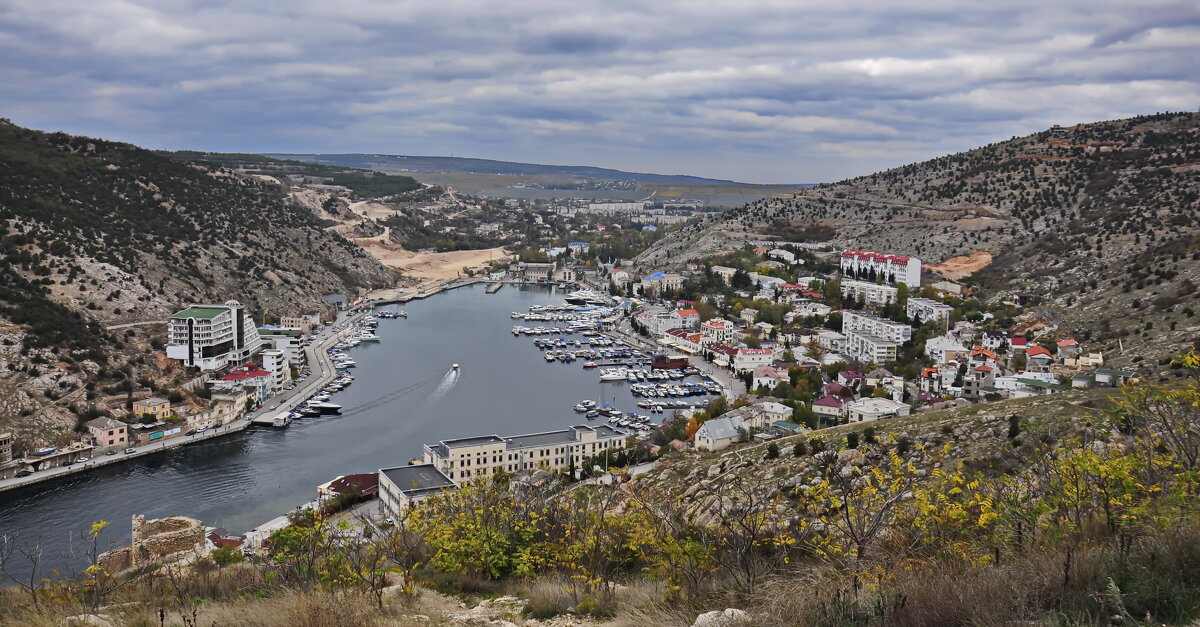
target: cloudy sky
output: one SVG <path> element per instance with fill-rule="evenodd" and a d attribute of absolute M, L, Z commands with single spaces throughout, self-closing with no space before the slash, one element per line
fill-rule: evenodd
<path fill-rule="evenodd" d="M 917 2 L 670 0 L 579 2 L 448 0 L 418 2 L 201 0 L 0 0 L 0 115 L 22 125 L 125 140 L 150 147 L 263 152 L 357 152 L 467 156 L 542 163 L 596 165 L 638 171 L 690 174 L 755 182 L 818 182 L 856 175 L 1061 124 L 1200 107 L 1200 2 L 1003 0 L 970 3 L 924 0 Z"/>

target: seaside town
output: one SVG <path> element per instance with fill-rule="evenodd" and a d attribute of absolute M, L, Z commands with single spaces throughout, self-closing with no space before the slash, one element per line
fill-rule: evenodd
<path fill-rule="evenodd" d="M 513 313 L 513 337 L 533 339 L 545 362 L 579 367 L 605 382 L 627 383 L 635 408 L 584 398 L 573 408 L 578 422 L 556 431 L 519 435 L 486 434 L 425 444 L 420 455 L 391 467 L 330 478 L 302 508 L 324 508 L 334 499 L 380 525 L 427 496 L 501 473 L 536 479 L 539 473 L 562 473 L 573 481 L 628 480 L 631 472 L 646 472 L 660 455 L 736 449 L 845 424 L 871 423 L 934 410 L 1097 387 L 1119 387 L 1136 373 L 1106 367 L 1104 355 L 1059 332 L 1052 317 L 1024 304 L 1020 293 L 986 307 L 959 283 L 928 275 L 919 258 L 862 250 L 831 251 L 822 246 L 759 242 L 680 272 L 631 270 L 627 263 L 590 260 L 588 241 L 538 250 L 548 261 L 490 265 L 459 279 L 388 301 L 329 294 L 327 311 L 304 311 L 261 326 L 241 303 L 193 304 L 173 314 L 166 327 L 165 355 L 194 376 L 166 399 L 147 392 L 133 394 L 87 422 L 77 442 L 12 456 L 12 435 L 0 435 L 2 490 L 260 426 L 273 429 L 342 411 L 335 395 L 355 382 L 353 347 L 381 341 L 375 330 L 382 320 L 404 320 L 409 314 L 389 305 L 483 282 L 491 295 L 508 285 L 559 287 L 565 302 Z M 290 523 L 288 513 L 239 536 L 225 529 L 207 529 L 210 546 L 259 551 L 271 533 Z"/>

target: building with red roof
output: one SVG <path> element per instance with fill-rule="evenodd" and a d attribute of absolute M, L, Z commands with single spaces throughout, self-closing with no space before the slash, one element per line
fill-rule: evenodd
<path fill-rule="evenodd" d="M 815 415 L 824 417 L 829 420 L 836 421 L 840 421 L 844 414 L 844 406 L 853 398 L 847 398 L 831 395 L 826 395 L 813 402 L 812 409 Z"/>
<path fill-rule="evenodd" d="M 889 283 L 905 283 L 911 288 L 919 287 L 921 283 L 921 260 L 915 257 L 882 254 L 874 251 L 857 250 L 846 250 L 841 255 L 841 271 L 843 275 L 866 280 L 870 280 L 873 272 L 874 277 Z"/>

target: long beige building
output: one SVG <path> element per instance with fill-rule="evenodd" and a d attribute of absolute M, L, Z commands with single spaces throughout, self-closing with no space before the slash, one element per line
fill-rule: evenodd
<path fill-rule="evenodd" d="M 455 483 L 490 477 L 500 471 L 511 473 L 531 469 L 559 470 L 569 467 L 572 461 L 577 465 L 586 457 L 609 450 L 624 448 L 627 436 L 607 426 L 578 425 L 563 430 L 508 437 L 490 435 L 441 441 L 437 444 L 424 446 L 424 462 L 434 466 Z"/>

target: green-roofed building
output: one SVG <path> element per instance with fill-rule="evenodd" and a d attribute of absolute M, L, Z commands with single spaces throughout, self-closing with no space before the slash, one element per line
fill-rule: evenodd
<path fill-rule="evenodd" d="M 189 318 L 202 319 L 212 319 L 221 314 L 229 311 L 230 307 L 196 305 L 183 310 L 171 316 L 174 319 L 185 319 Z"/>
<path fill-rule="evenodd" d="M 231 300 L 222 305 L 195 304 L 172 315 L 168 323 L 167 357 L 181 361 L 185 366 L 196 367 L 204 371 L 212 371 L 242 364 L 260 350 L 261 340 L 251 316 L 247 315 L 241 303 Z"/>

